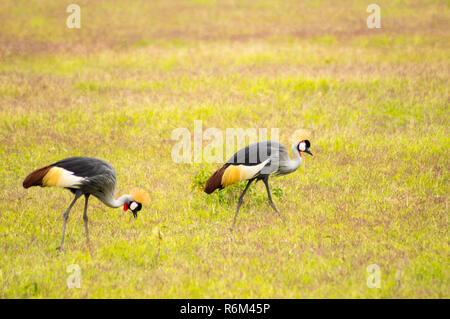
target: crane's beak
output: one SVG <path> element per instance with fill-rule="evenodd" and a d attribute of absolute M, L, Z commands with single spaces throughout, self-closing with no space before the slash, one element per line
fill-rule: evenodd
<path fill-rule="evenodd" d="M 136 219 L 138 215 L 137 212 L 132 211 L 134 218 Z"/>
<path fill-rule="evenodd" d="M 307 153 L 311 155 L 312 156 L 313 156 L 312 152 L 308 149 L 310 148 L 306 148 L 305 151 L 305 153 Z"/>

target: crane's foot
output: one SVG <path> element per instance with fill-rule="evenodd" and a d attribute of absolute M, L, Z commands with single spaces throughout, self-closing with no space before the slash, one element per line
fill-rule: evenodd
<path fill-rule="evenodd" d="M 278 216 L 279 216 L 285 225 L 285 222 L 286 224 L 285 219 L 278 210 L 273 202 L 274 201 L 269 200 L 269 203 Z"/>
<path fill-rule="evenodd" d="M 286 225 L 286 221 L 284 217 L 278 212 L 277 211 L 278 215 L 282 221 L 284 225 Z"/>
<path fill-rule="evenodd" d="M 87 243 L 87 247 L 89 252 L 92 257 L 94 252 L 91 244 L 89 240 Z"/>
<path fill-rule="evenodd" d="M 229 229 L 230 232 L 233 232 L 234 228 L 235 230 L 236 219 L 235 219 L 232 225 Z"/>

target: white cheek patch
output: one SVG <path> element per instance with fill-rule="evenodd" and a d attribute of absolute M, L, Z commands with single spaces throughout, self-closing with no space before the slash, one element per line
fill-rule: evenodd
<path fill-rule="evenodd" d="M 130 207 L 131 210 L 135 210 L 138 205 L 136 202 L 132 202 L 129 207 Z"/>
<path fill-rule="evenodd" d="M 303 142 L 299 144 L 299 150 L 303 152 L 304 151 L 306 150 L 306 143 Z"/>

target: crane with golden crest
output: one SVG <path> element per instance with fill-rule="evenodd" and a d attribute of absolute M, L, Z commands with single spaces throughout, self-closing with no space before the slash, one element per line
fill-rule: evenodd
<path fill-rule="evenodd" d="M 89 196 L 92 195 L 96 197 L 108 207 L 115 208 L 123 206 L 124 211 L 130 210 L 135 218 L 143 205 L 147 205 L 149 201 L 149 195 L 143 189 L 136 189 L 128 194 L 123 195 L 116 199 L 114 198 L 117 176 L 115 169 L 108 163 L 100 159 L 87 157 L 70 157 L 44 167 L 38 169 L 29 174 L 23 182 L 23 187 L 26 189 L 33 186 L 47 187 L 54 186 L 65 188 L 71 191 L 75 196 L 63 216 L 64 221 L 63 225 L 61 242 L 58 249 L 62 250 L 64 243 L 66 225 L 69 217 L 70 210 L 78 199 L 84 195 L 85 199 L 84 213 L 83 217 L 87 243 L 90 244 L 89 235 L 87 209 Z"/>
<path fill-rule="evenodd" d="M 235 153 L 222 167 L 212 174 L 206 183 L 203 191 L 208 194 L 212 193 L 217 189 L 222 189 L 233 184 L 243 181 L 247 181 L 247 185 L 238 200 L 238 203 L 231 230 L 234 228 L 241 204 L 244 196 L 252 182 L 262 180 L 266 188 L 269 202 L 274 211 L 282 218 L 272 199 L 268 181 L 270 176 L 279 176 L 289 174 L 297 170 L 303 162 L 302 153 L 313 155 L 309 149 L 311 144 L 308 139 L 310 135 L 310 131 L 301 129 L 294 132 L 295 141 L 290 148 L 294 159 L 290 159 L 288 152 L 284 145 L 276 141 L 264 141 L 251 144 Z"/>

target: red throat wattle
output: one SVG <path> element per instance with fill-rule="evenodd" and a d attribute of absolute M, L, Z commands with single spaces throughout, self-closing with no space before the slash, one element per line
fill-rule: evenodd
<path fill-rule="evenodd" d="M 128 210 L 128 204 L 125 203 L 123 207 L 123 210 L 126 211 Z"/>

